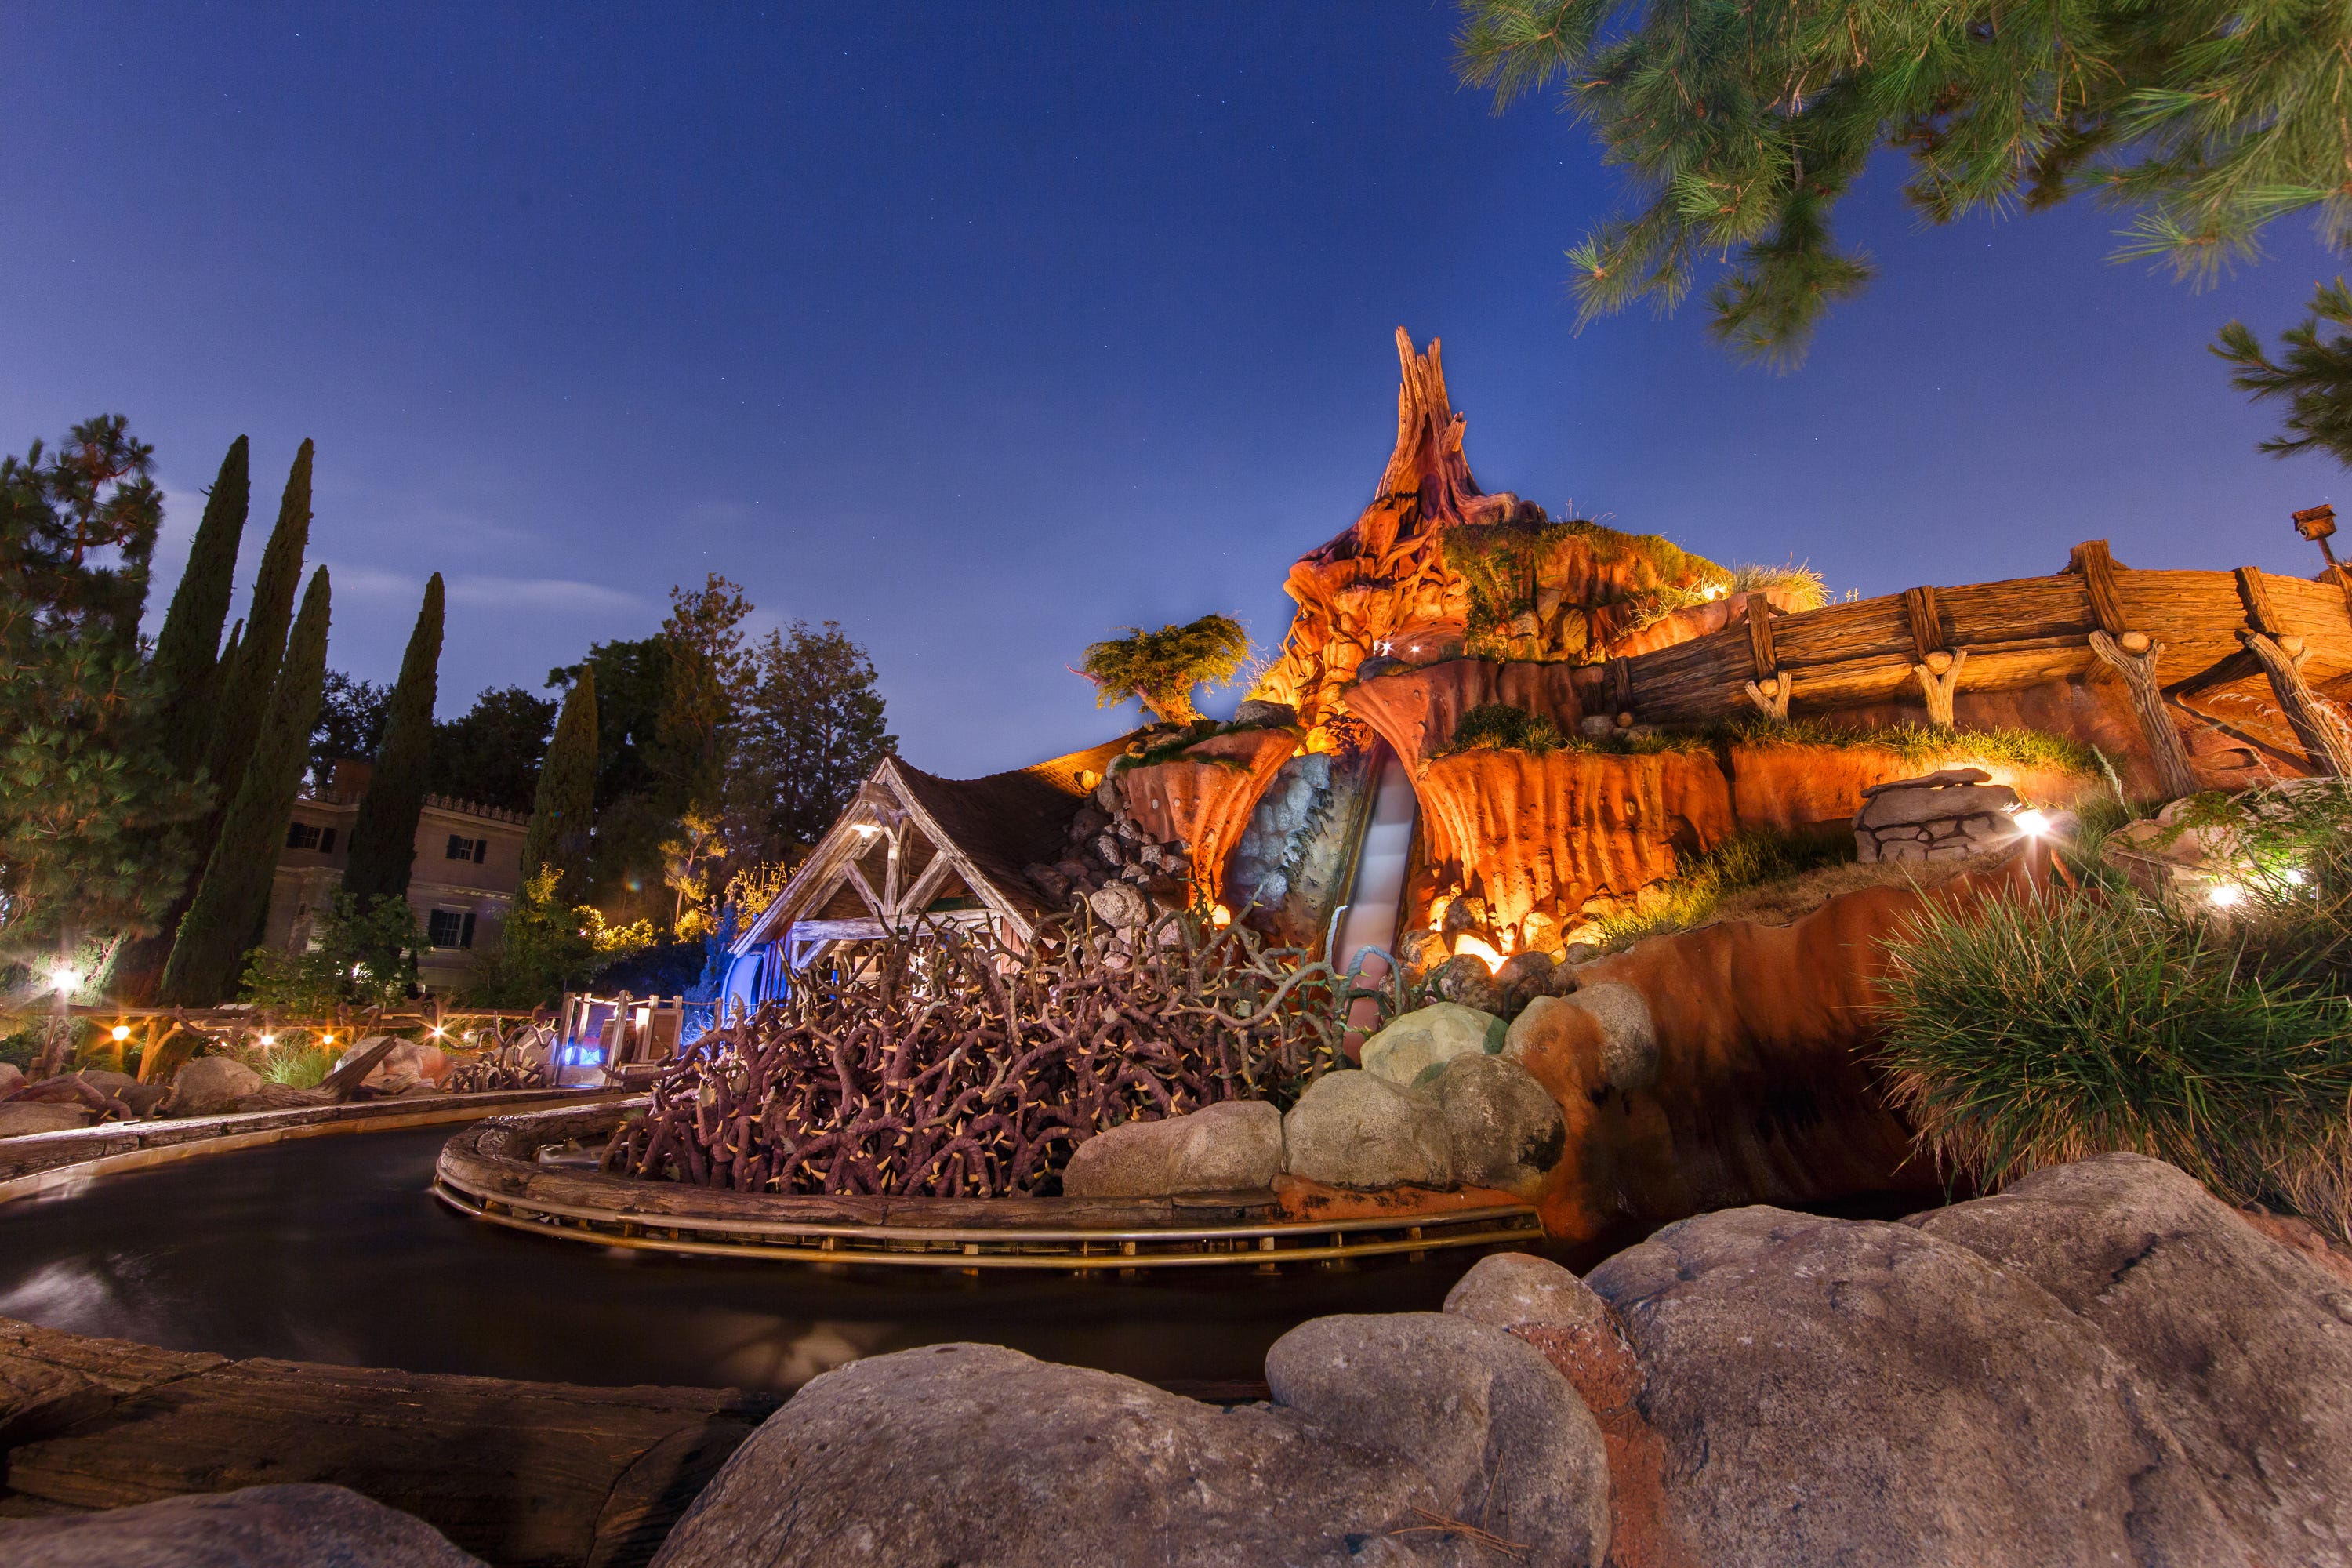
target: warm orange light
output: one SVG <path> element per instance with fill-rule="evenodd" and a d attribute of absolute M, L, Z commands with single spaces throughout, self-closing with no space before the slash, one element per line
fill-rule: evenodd
<path fill-rule="evenodd" d="M 331 1032 L 321 1035 L 321 1045 L 331 1046 L 334 1042 L 334 1035 Z"/>
<path fill-rule="evenodd" d="M 1233 917 L 1229 909 L 1221 903 L 1213 908 L 1211 915 L 1212 924 L 1222 929 L 1231 924 Z"/>
<path fill-rule="evenodd" d="M 1503 955 L 1488 943 L 1474 936 L 1465 934 L 1457 939 L 1454 952 L 1456 956 L 1468 955 L 1476 957 L 1487 965 L 1490 972 L 1498 971 L 1505 961 Z"/>
<path fill-rule="evenodd" d="M 125 1041 L 130 1037 L 131 1031 L 128 1026 L 122 1025 L 114 1026 L 111 1031 L 111 1037 L 118 1042 Z"/>

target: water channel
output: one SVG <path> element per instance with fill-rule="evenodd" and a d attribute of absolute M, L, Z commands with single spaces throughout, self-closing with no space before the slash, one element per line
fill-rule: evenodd
<path fill-rule="evenodd" d="M 1118 1372 L 1204 1398 L 1259 1397 L 1265 1350 L 1296 1323 L 1331 1312 L 1435 1310 L 1475 1252 L 1261 1273 L 1244 1268 L 1169 1269 L 1131 1279 L 1019 1271 L 982 1275 L 672 1257 L 521 1236 L 457 1216 L 428 1194 L 435 1159 L 451 1127 L 308 1139 L 96 1179 L 71 1194 L 0 1205 L 0 1314 L 61 1330 L 219 1353 L 606 1385 L 660 1384 L 788 1391 L 855 1357 L 959 1339 L 994 1342 L 1047 1359 Z"/>

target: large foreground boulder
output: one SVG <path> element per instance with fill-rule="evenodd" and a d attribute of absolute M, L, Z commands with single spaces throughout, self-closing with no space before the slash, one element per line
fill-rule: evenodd
<path fill-rule="evenodd" d="M 0 1138 L 4 1138 L 79 1128 L 90 1124 L 96 1113 L 85 1105 L 20 1101 L 0 1104 Z"/>
<path fill-rule="evenodd" d="M 1473 1054 L 1451 1058 L 1416 1095 L 1424 1100 L 1443 1133 L 1454 1181 L 1464 1184 L 1511 1192 L 1532 1199 L 1548 1173 L 1562 1161 L 1566 1147 L 1566 1125 L 1559 1107 L 1522 1066 L 1498 1057 Z"/>
<path fill-rule="evenodd" d="M 184 1117 L 225 1114 L 234 1110 L 237 1101 L 261 1089 L 264 1080 L 257 1071 L 224 1055 L 195 1058 L 180 1068 L 173 1081 L 173 1092 L 163 1107 L 171 1115 Z"/>
<path fill-rule="evenodd" d="M 1076 1148 L 1063 1173 L 1063 1193 L 1071 1197 L 1121 1198 L 1269 1188 L 1284 1167 L 1283 1114 L 1270 1102 L 1244 1100 L 1215 1103 L 1186 1115 L 1152 1121 L 1131 1121 L 1091 1137 Z"/>
<path fill-rule="evenodd" d="M 1706 1563 L 1879 1565 L 2247 1564 L 2254 1561 L 2158 1413 L 2157 1393 L 2085 1322 L 2030 1279 L 1912 1226 L 1834 1220 L 1753 1206 L 1683 1221 L 1600 1266 L 1587 1282 L 1612 1309 L 1643 1369 L 1643 1412 L 1667 1448 L 1668 1521 Z"/>
<path fill-rule="evenodd" d="M 2158 1407 L 2233 1525 L 2269 1565 L 2352 1563 L 2352 1291 L 2324 1264 L 2261 1233 L 2175 1166 L 2136 1155 L 2110 1154 L 2032 1174 L 1998 1195 L 1915 1216 L 1911 1223 L 1932 1237 L 1965 1247 L 2013 1276 L 2031 1280 L 2089 1323 L 2155 1394 Z"/>
<path fill-rule="evenodd" d="M 14 1568 L 483 1568 L 480 1560 L 460 1550 L 425 1522 L 336 1485 L 289 1484 L 254 1487 L 223 1493 L 179 1497 L 106 1511 L 22 1520 L 0 1519 L 0 1561 Z"/>
<path fill-rule="evenodd" d="M 1002 1347 L 954 1343 L 867 1359 L 816 1378 L 743 1445 L 662 1547 L 656 1568 L 827 1568 L 856 1564 L 1117 1565 L 1256 1568 L 1264 1564 L 1469 1568 L 1493 1560 L 1460 1523 L 1518 1543 L 1520 1563 L 1599 1565 L 1606 1552 L 1606 1478 L 1591 1420 L 1564 1380 L 1536 1352 L 1485 1326 L 1421 1314 L 1400 1318 L 1321 1320 L 1286 1335 L 1267 1359 L 1277 1403 L 1221 1409 L 1105 1373 L 1045 1363 Z"/>

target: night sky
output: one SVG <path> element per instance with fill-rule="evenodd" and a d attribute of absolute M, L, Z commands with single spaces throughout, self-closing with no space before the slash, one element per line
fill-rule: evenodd
<path fill-rule="evenodd" d="M 908 758 L 957 775 L 1021 764 L 1118 728 L 1066 666 L 1107 629 L 1228 611 L 1270 651 L 1287 624 L 1286 563 L 1354 519 L 1393 434 L 1393 327 L 1440 338 L 1479 481 L 1732 561 L 1799 559 L 1862 594 L 2054 571 L 2074 541 L 2106 536 L 2126 564 L 2315 570 L 2285 513 L 2336 496 L 2332 462 L 2258 455 L 2276 416 L 2246 404 L 2204 346 L 2232 314 L 2272 339 L 2336 263 L 2294 221 L 2273 227 L 2269 259 L 2206 294 L 2107 256 L 2123 219 L 2097 208 L 1922 231 L 1885 162 L 1841 216 L 1885 269 L 1789 377 L 1734 365 L 1709 343 L 1700 312 L 1618 317 L 1577 335 L 1561 251 L 1617 199 L 1585 133 L 1545 102 L 1498 118 L 1449 72 L 1451 7 L 1426 4 L 729 7 L 74 5 L 25 2 L 0 11 L 1 444 L 10 452 L 98 411 L 122 411 L 154 445 L 172 500 L 155 601 L 161 611 L 221 451 L 241 431 L 255 442 L 247 578 L 297 442 L 318 441 L 314 556 L 334 571 L 334 665 L 389 679 L 429 570 L 449 578 L 444 716 L 488 683 L 537 685 L 592 640 L 650 633 L 672 584 L 720 570 L 747 585 L 761 624 L 835 618 L 870 649 Z"/>

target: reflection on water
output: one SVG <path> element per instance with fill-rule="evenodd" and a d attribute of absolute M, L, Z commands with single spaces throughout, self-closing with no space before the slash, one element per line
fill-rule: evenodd
<path fill-rule="evenodd" d="M 427 1195 L 434 1159 L 448 1128 L 303 1141 L 99 1180 L 64 1200 L 0 1206 L 0 1313 L 60 1329 L 192 1350 L 599 1384 L 646 1383 L 789 1389 L 856 1356 L 951 1340 L 987 1340 L 1045 1358 L 1112 1370 L 1190 1392 L 1246 1394 L 1259 1382 L 1265 1347 L 1295 1323 L 1329 1312 L 1433 1310 L 1471 1258 L 1440 1252 L 1425 1263 L 1378 1262 L 1342 1270 L 1190 1271 L 1128 1279 L 1024 1272 L 1001 1277 L 674 1258 L 523 1237 L 457 1216 Z"/>

